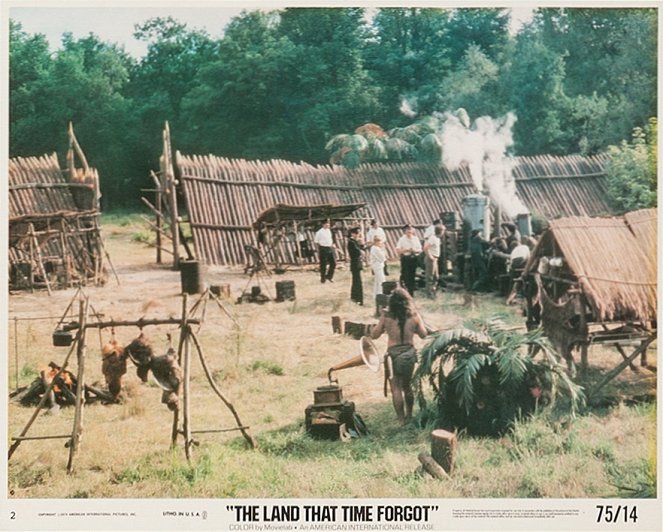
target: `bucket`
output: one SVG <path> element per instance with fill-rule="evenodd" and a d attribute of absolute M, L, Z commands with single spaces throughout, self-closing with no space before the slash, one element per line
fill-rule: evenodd
<path fill-rule="evenodd" d="M 200 293 L 204 291 L 202 280 L 200 263 L 196 260 L 182 260 L 180 263 L 181 285 L 183 293 L 192 294 Z"/>
<path fill-rule="evenodd" d="M 59 329 L 54 331 L 52 336 L 53 346 L 71 346 L 73 339 L 72 332 Z"/>

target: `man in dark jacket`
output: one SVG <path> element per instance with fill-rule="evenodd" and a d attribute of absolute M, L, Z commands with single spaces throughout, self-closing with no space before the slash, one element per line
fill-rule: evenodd
<path fill-rule="evenodd" d="M 364 248 L 361 238 L 361 232 L 359 227 L 355 227 L 350 229 L 348 236 L 348 253 L 350 260 L 350 268 L 352 275 L 351 296 L 351 300 L 359 305 L 363 305 L 363 289 L 361 276 L 362 266 L 362 256 Z"/>

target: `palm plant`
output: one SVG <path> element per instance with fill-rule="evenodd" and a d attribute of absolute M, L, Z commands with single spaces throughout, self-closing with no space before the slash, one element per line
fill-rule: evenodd
<path fill-rule="evenodd" d="M 517 418 L 533 412 L 540 407 L 564 406 L 573 414 L 585 400 L 582 389 L 569 378 L 550 344 L 540 331 L 520 332 L 508 329 L 500 318 L 482 322 L 478 321 L 470 322 L 466 327 L 439 333 L 420 351 L 420 362 L 414 377 L 414 383 L 421 410 L 422 422 L 432 421 L 438 426 L 449 428 L 466 428 L 470 434 L 491 435 L 504 433 Z M 433 403 L 426 399 L 425 382 L 432 391 Z M 565 402 L 557 400 L 565 398 Z"/>

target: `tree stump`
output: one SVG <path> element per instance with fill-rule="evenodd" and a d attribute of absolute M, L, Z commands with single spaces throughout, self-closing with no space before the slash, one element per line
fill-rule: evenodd
<path fill-rule="evenodd" d="M 333 332 L 335 334 L 342 334 L 342 324 L 340 316 L 332 316 L 331 320 Z"/>
<path fill-rule="evenodd" d="M 231 299 L 231 289 L 230 284 L 222 284 L 220 285 L 211 285 L 210 288 L 211 293 L 218 297 L 225 299 Z"/>
<path fill-rule="evenodd" d="M 431 452 L 432 457 L 448 474 L 452 474 L 455 460 L 457 441 L 456 434 L 440 429 L 432 431 Z"/>
<path fill-rule="evenodd" d="M 418 458 L 423 467 L 424 471 L 428 472 L 430 475 L 439 480 L 446 480 L 451 478 L 446 471 L 436 462 L 435 462 L 431 456 L 424 452 L 421 452 L 418 456 Z"/>

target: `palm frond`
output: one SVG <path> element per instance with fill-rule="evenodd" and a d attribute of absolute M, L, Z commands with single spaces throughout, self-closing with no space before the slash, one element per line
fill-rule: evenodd
<path fill-rule="evenodd" d="M 526 357 L 519 352 L 512 349 L 504 349 L 496 351 L 495 356 L 501 385 L 507 385 L 511 383 L 518 383 L 524 379 L 529 368 Z"/>
<path fill-rule="evenodd" d="M 331 152 L 335 152 L 345 146 L 347 140 L 351 136 L 347 134 L 337 134 L 328 141 L 325 146 L 325 150 Z"/>

